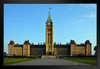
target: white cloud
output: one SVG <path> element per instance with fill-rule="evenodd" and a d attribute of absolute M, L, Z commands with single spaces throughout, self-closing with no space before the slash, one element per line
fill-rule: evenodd
<path fill-rule="evenodd" d="M 97 7 L 97 5 L 95 4 L 78 4 L 79 6 L 84 7 L 90 9 L 96 9 Z M 71 4 L 69 9 L 71 12 L 72 9 L 76 4 Z"/>
<path fill-rule="evenodd" d="M 76 20 L 72 20 L 71 23 L 82 23 L 83 20 L 82 19 L 78 19 Z"/>
<path fill-rule="evenodd" d="M 91 14 L 87 14 L 82 17 L 89 18 L 96 18 L 96 13 L 89 13 Z"/>
<path fill-rule="evenodd" d="M 92 18 L 96 18 L 96 14 L 94 13 L 89 13 L 91 14 L 86 14 L 86 17 L 85 15 L 78 17 L 80 18 L 72 21 L 70 22 L 72 23 L 82 23 L 86 21 L 87 19 Z"/>
<path fill-rule="evenodd" d="M 84 7 L 89 8 L 96 8 L 97 7 L 96 4 L 80 4 L 78 5 Z"/>
<path fill-rule="evenodd" d="M 95 18 L 96 16 L 96 14 L 92 13 L 90 13 L 88 17 L 91 18 Z"/>

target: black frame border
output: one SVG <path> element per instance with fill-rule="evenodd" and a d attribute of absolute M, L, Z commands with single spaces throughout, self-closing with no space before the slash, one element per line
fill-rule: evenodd
<path fill-rule="evenodd" d="M 74 69 L 72 68 L 77 69 L 86 69 L 84 68 L 89 69 L 99 69 L 100 65 L 99 67 L 100 63 L 100 59 L 99 61 L 100 57 L 100 54 L 99 56 L 100 53 L 99 54 L 100 51 L 99 44 L 100 46 L 100 36 L 99 38 L 100 32 L 99 28 L 100 26 L 99 27 L 100 20 L 99 19 L 100 15 L 99 17 L 100 13 L 99 15 L 100 9 L 99 11 L 100 5 L 99 7 L 97 2 L 99 1 L 97 0 L 1 0 L 0 3 L 1 1 L 0 8 L 0 16 L 1 14 L 0 18 L 0 22 L 1 20 L 0 25 L 0 40 L 1 38 L 0 45 L 1 43 L 0 48 L 0 58 L 1 62 L 0 63 L 0 68 L 17 68 L 15 69 L 20 68 L 31 68 L 29 69 L 34 68 L 38 68 L 49 69 L 47 68 L 52 69 L 50 68 L 54 69 L 58 68 L 59 69 Z M 50 3 L 51 4 L 55 3 L 53 4 L 60 4 L 58 3 L 62 4 L 65 3 L 66 4 L 71 3 L 69 4 L 74 3 L 89 3 L 87 4 L 92 3 L 93 3 L 97 4 L 97 65 L 95 66 L 87 66 L 81 65 L 75 66 L 75 65 L 61 66 L 3 66 L 3 54 L 4 40 L 3 41 L 4 37 L 4 27 L 3 29 L 4 25 L 4 15 L 3 17 L 4 13 L 3 14 L 4 10 L 3 7 L 4 9 L 4 4 L 21 4 L 19 3 L 23 4 L 27 4 L 25 3 L 30 4 L 32 3 L 33 5 L 34 3 L 37 4 L 46 4 L 44 3 L 49 4 Z"/>

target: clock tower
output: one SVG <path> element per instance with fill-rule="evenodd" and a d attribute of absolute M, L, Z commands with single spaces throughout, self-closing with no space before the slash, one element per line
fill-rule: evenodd
<path fill-rule="evenodd" d="M 46 24 L 46 55 L 53 55 L 54 53 L 53 38 L 53 23 L 51 19 L 50 12 L 48 14 L 48 18 Z"/>

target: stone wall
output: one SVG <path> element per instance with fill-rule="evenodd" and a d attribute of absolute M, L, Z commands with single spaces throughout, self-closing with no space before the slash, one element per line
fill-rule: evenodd
<path fill-rule="evenodd" d="M 30 56 L 30 45 L 28 44 L 23 44 L 23 56 Z"/>
<path fill-rule="evenodd" d="M 71 48 L 70 49 L 71 54 L 69 55 L 74 56 L 81 54 L 80 55 L 88 56 L 91 56 L 92 55 L 92 51 L 91 44 L 88 39 L 85 43 L 86 44 L 77 44 L 72 40 L 70 44 Z"/>
<path fill-rule="evenodd" d="M 76 47 L 76 51 L 75 54 L 78 54 L 76 55 L 80 54 L 85 55 L 85 46 L 79 46 L 81 47 Z"/>
<path fill-rule="evenodd" d="M 35 56 L 45 55 L 46 50 L 44 49 L 46 48 L 30 48 L 30 56 L 34 56 L 37 55 Z"/>
<path fill-rule="evenodd" d="M 13 56 L 15 54 L 14 51 L 14 47 L 15 43 L 13 41 L 10 41 L 9 45 L 8 43 L 8 54 L 9 56 Z"/>
<path fill-rule="evenodd" d="M 15 56 L 22 56 L 23 55 L 22 52 L 23 52 L 22 49 L 24 48 L 20 47 L 15 47 Z"/>
<path fill-rule="evenodd" d="M 68 48 L 54 48 L 54 55 L 60 55 L 65 56 L 70 55 L 70 49 Z"/>

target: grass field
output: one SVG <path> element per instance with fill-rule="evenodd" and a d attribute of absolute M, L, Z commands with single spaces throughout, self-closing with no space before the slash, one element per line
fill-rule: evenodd
<path fill-rule="evenodd" d="M 22 62 L 31 60 L 35 60 L 39 58 L 4 58 L 4 65 L 12 64 Z"/>
<path fill-rule="evenodd" d="M 79 62 L 92 65 L 97 65 L 97 60 L 96 62 L 97 58 L 95 57 L 62 57 L 61 59 L 73 61 Z"/>

